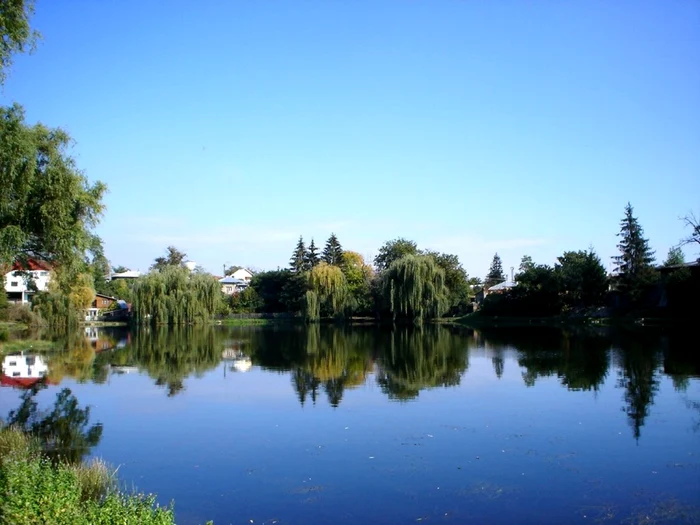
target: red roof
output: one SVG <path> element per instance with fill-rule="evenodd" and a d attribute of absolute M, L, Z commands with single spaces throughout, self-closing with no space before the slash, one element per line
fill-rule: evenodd
<path fill-rule="evenodd" d="M 0 385 L 9 387 L 25 389 L 29 388 L 33 386 L 40 381 L 44 381 L 48 384 L 56 384 L 49 381 L 47 377 L 39 378 L 30 378 L 12 377 L 2 374 L 0 377 Z"/>
<path fill-rule="evenodd" d="M 25 270 L 34 271 L 40 270 L 51 271 L 51 266 L 44 261 L 37 260 L 30 257 L 24 265 L 17 260 L 13 265 L 13 271 L 20 271 Z"/>

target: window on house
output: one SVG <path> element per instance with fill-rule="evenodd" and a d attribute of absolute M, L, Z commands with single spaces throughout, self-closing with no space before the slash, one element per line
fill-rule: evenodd
<path fill-rule="evenodd" d="M 17 372 L 13 372 L 13 377 L 17 377 L 20 376 L 20 372 L 18 370 Z"/>
<path fill-rule="evenodd" d="M 10 283 L 11 287 L 16 287 L 20 284 L 16 281 L 13 281 Z"/>
<path fill-rule="evenodd" d="M 17 362 L 15 361 L 10 361 L 9 364 L 9 366 L 16 366 Z"/>
<path fill-rule="evenodd" d="M 48 271 L 41 271 L 40 274 L 40 276 L 44 277 L 48 276 Z"/>

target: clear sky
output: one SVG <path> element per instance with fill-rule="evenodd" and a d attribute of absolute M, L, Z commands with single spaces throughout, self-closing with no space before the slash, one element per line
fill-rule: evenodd
<path fill-rule="evenodd" d="M 384 241 L 400 236 L 415 240 L 422 247 L 458 254 L 469 274 L 483 277 L 496 250 L 508 269 L 529 253 L 537 263 L 553 264 L 562 251 L 594 247 L 609 267 L 626 202 L 631 202 L 659 261 L 688 232 L 678 217 L 700 209 L 700 2 L 693 0 L 625 1 L 302 1 L 154 1 L 37 0 L 33 26 L 44 34 L 35 54 L 17 57 L 0 98 L 2 105 L 17 101 L 26 107 L 28 121 L 65 128 L 77 142 L 72 153 L 90 180 L 102 180 L 109 186 L 106 215 L 98 229 L 112 263 L 143 270 L 172 243 L 212 273 L 221 274 L 222 264 L 240 264 L 263 270 L 286 266 L 299 235 L 320 245 L 335 231 L 343 247 L 373 258 Z M 689 247 L 686 258 L 699 255 Z"/>

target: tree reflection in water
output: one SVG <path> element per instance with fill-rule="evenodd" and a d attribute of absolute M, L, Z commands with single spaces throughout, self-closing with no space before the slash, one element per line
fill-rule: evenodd
<path fill-rule="evenodd" d="M 79 463 L 102 438 L 103 426 L 99 423 L 89 426 L 90 414 L 90 407 L 80 408 L 77 399 L 69 388 L 64 388 L 57 395 L 53 408 L 48 411 L 39 411 L 35 398 L 38 392 L 46 386 L 42 384 L 38 384 L 22 394 L 20 406 L 15 410 L 11 411 L 7 420 L 7 425 L 16 426 L 37 439 L 46 455 L 54 462 L 64 461 L 71 463 Z"/>

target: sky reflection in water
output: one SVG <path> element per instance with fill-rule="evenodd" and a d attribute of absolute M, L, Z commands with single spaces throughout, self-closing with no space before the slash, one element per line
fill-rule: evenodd
<path fill-rule="evenodd" d="M 700 365 L 680 333 L 602 331 L 577 333 L 546 329 L 496 329 L 480 331 L 440 327 L 388 331 L 373 327 L 341 328 L 310 327 L 184 329 L 102 333 L 90 343 L 67 343 L 68 351 L 48 357 L 50 382 L 56 383 L 35 395 L 41 406 L 50 407 L 60 389 L 69 387 L 82 405 L 90 405 L 92 422 L 102 423 L 102 437 L 91 452 L 118 466 L 120 477 L 141 490 L 158 493 L 163 504 L 174 498 L 178 524 L 202 523 L 211 518 L 217 523 L 411 523 L 422 522 L 525 523 L 628 522 L 691 523 L 700 519 Z M 19 390 L 3 389 L 0 406 L 4 415 L 19 405 Z"/>

